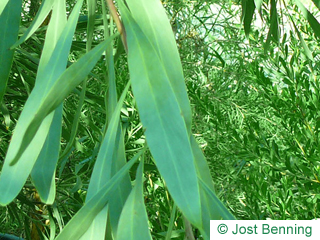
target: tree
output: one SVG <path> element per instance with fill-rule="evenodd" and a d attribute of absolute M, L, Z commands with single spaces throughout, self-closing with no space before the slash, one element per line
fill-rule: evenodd
<path fill-rule="evenodd" d="M 3 39 L 0 46 L 4 64 L 0 74 L 2 80 L 0 93 L 5 124 L 3 138 L 12 138 L 6 154 L 7 144 L 1 145 L 1 152 L 5 159 L 0 178 L 0 202 L 15 214 L 22 215 L 31 210 L 35 230 L 44 231 L 51 229 L 50 237 L 54 237 L 56 226 L 60 228 L 56 239 L 110 239 L 141 239 L 160 238 L 163 234 L 168 238 L 183 233 L 193 235 L 190 223 L 201 232 L 203 239 L 209 239 L 209 219 L 235 219 L 231 212 L 236 216 L 251 219 L 286 216 L 289 208 L 292 218 L 298 218 L 297 209 L 290 208 L 292 202 L 304 202 L 303 198 L 293 190 L 297 187 L 312 195 L 316 188 L 319 171 L 317 163 L 317 117 L 309 114 L 317 108 L 317 84 L 310 88 L 310 78 L 315 76 L 316 52 L 312 53 L 309 48 L 317 49 L 314 40 L 307 44 L 299 28 L 308 25 L 297 23 L 292 10 L 299 16 L 298 10 L 276 1 L 242 1 L 243 34 L 229 22 L 228 27 L 219 27 L 220 14 L 242 9 L 235 3 L 229 6 L 219 5 L 219 13 L 212 11 L 210 2 L 200 1 L 191 5 L 183 1 L 172 1 L 165 4 L 173 26 L 174 35 L 162 5 L 157 1 L 117 1 L 121 17 L 121 22 L 112 1 L 107 1 L 109 8 L 107 15 L 105 2 L 89 1 L 85 2 L 44 1 L 32 23 L 24 22 L 20 27 L 19 18 L 27 19 L 23 13 L 27 2 L 15 0 L 0 3 L 0 22 L 11 22 L 0 26 Z M 187 95 L 182 67 L 176 45 L 176 39 L 180 46 L 187 88 L 196 113 L 194 128 L 214 129 L 213 154 L 209 155 L 209 162 L 219 176 L 212 182 L 209 166 L 192 132 L 192 113 Z M 302 3 L 295 1 L 310 25 L 305 31 L 313 29 L 316 36 L 319 23 Z M 251 29 L 256 9 L 270 28 Z M 295 30 L 281 36 L 280 29 L 290 20 Z M 244 42 L 245 35 L 251 47 L 238 46 L 225 40 Z M 218 199 L 214 189 L 219 181 L 224 183 L 217 193 L 230 210 Z M 217 16 L 211 26 L 201 14 Z M 240 181 L 243 185 L 233 195 L 234 183 Z M 208 125 L 198 124 L 203 116 L 209 117 Z M 318 208 L 316 197 L 311 200 L 310 208 Z M 43 215 L 50 219 L 50 227 L 45 226 Z M 241 194 L 245 195 L 242 206 L 237 200 Z M 158 216 L 160 208 L 167 217 Z M 218 43 L 212 47 L 209 40 L 214 40 Z M 49 25 L 43 24 L 44 19 L 50 19 Z M 11 127 L 12 121 L 16 127 L 13 134 Z M 15 106 L 9 106 L 10 99 L 15 102 Z M 145 188 L 143 175 L 148 178 Z M 298 50 L 299 41 L 304 51 Z M 220 75 L 220 81 L 211 81 Z M 306 211 L 306 217 L 315 216 Z M 23 34 L 16 42 L 20 30 Z M 201 79 L 200 84 L 191 79 Z M 31 231 L 33 240 L 37 234 Z M 230 191 L 224 189 L 229 183 Z M 235 66 L 239 73 L 234 75 Z M 278 195 L 270 196 L 275 190 Z M 114 29 L 113 20 L 119 32 Z M 158 185 L 162 191 L 155 191 Z M 266 204 L 260 206 L 258 200 Z M 211 66 L 218 69 L 212 72 Z M 127 59 L 128 69 L 124 66 Z M 191 64 L 185 64 L 190 58 Z"/>

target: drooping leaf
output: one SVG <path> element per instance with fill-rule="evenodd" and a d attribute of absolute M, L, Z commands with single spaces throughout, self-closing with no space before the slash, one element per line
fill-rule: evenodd
<path fill-rule="evenodd" d="M 46 18 L 51 10 L 54 4 L 55 0 L 44 0 L 40 6 L 40 7 L 36 15 L 34 20 L 31 25 L 24 34 L 12 47 L 13 48 L 17 47 L 19 45 L 29 38 L 39 27 Z"/>
<path fill-rule="evenodd" d="M 55 197 L 55 174 L 56 164 L 59 158 L 59 157 L 62 117 L 62 105 L 60 105 L 53 114 L 53 118 L 51 124 L 48 135 L 43 146 L 41 151 L 31 172 L 31 177 L 38 192 L 41 200 L 47 204 L 53 204 Z M 41 57 L 38 70 L 39 72 L 43 71 L 62 32 L 67 22 L 66 15 L 66 8 L 64 0 L 57 0 L 54 5 L 51 19 L 48 28 L 44 45 L 42 57 Z M 41 79 L 37 81 L 42 81 L 45 79 Z"/>
<path fill-rule="evenodd" d="M 79 239 L 82 235 L 86 233 L 91 224 L 93 220 L 101 211 L 112 197 L 112 191 L 122 178 L 126 176 L 129 170 L 138 159 L 143 152 L 141 151 L 133 157 L 126 165 L 111 178 L 108 182 L 104 184 L 98 192 L 87 202 L 84 205 L 73 217 L 63 229 L 60 233 L 56 238 L 56 240 L 75 239 Z"/>
<path fill-rule="evenodd" d="M 300 9 L 301 10 L 304 17 L 306 18 L 318 39 L 320 39 L 320 25 L 316 18 L 309 12 L 299 0 L 295 0 L 295 1 L 297 5 Z"/>
<path fill-rule="evenodd" d="M 231 220 L 235 219 L 235 218 L 218 198 L 215 193 L 213 182 L 207 162 L 194 137 L 191 135 L 191 142 L 194 156 L 197 169 L 198 178 L 200 182 L 199 185 L 201 197 L 202 224 L 201 229 L 203 235 L 209 238 L 210 234 L 210 220 L 221 220 L 219 219 Z"/>
<path fill-rule="evenodd" d="M 247 37 L 249 36 L 250 32 L 251 25 L 254 13 L 255 8 L 255 4 L 254 0 L 242 0 L 242 19 L 244 26 L 244 28 L 246 36 Z"/>
<path fill-rule="evenodd" d="M 120 114 L 121 108 L 130 84 L 128 83 L 121 96 L 112 115 L 107 130 L 100 148 L 90 181 L 86 198 L 86 202 L 90 201 L 94 196 L 102 187 L 105 183 L 109 181 L 112 177 L 118 171 L 126 164 L 124 144 L 123 143 L 123 137 L 121 132 L 120 119 Z M 131 190 L 131 182 L 128 174 L 121 179 L 118 184 L 112 191 L 112 196 L 109 200 L 110 217 L 111 225 L 114 231 L 118 228 L 114 225 L 118 223 L 122 208 Z M 105 206 L 92 222 L 89 230 L 82 237 L 82 239 L 99 239 L 104 236 L 107 223 L 108 210 L 108 206 Z"/>
<path fill-rule="evenodd" d="M 271 0 L 270 17 L 270 27 L 268 33 L 266 42 L 265 47 L 265 51 L 267 51 L 269 49 L 271 40 L 278 44 L 279 40 L 279 27 L 278 23 L 279 23 L 278 19 L 277 8 L 275 0 Z"/>
<path fill-rule="evenodd" d="M 167 80 L 171 88 L 174 93 L 180 108 L 181 115 L 182 115 L 185 122 L 188 134 L 191 134 L 191 127 L 192 115 L 189 101 L 186 90 L 184 77 L 179 54 L 173 32 L 165 11 L 160 1 L 156 0 L 147 1 L 141 0 L 130 0 L 126 2 L 134 19 L 140 27 L 142 31 L 157 53 L 168 76 Z"/>
<path fill-rule="evenodd" d="M 65 70 L 67 63 L 68 55 L 79 13 L 83 0 L 79 0 L 71 14 L 68 22 L 64 28 L 60 37 L 56 44 L 54 38 L 48 38 L 51 43 L 47 43 L 46 49 L 42 54 L 42 58 L 40 62 L 35 86 L 26 103 L 17 123 L 6 157 L 0 177 L 0 190 L 2 194 L 0 196 L 0 204 L 5 205 L 12 201 L 14 197 L 18 194 L 30 173 L 46 139 L 52 120 L 53 114 L 44 120 L 44 118 L 38 123 L 40 127 L 38 131 L 32 133 L 32 138 L 27 129 L 28 125 L 36 115 L 36 110 L 45 95 L 60 75 Z M 24 135 L 30 136 L 27 142 L 21 139 Z M 53 50 L 47 46 L 55 46 L 55 49 Z M 12 166 L 11 165 L 19 161 L 19 164 Z M 65 22 L 61 20 L 61 25 Z M 57 36 L 53 34 L 52 36 Z M 37 133 L 34 138 L 35 133 Z"/>
<path fill-rule="evenodd" d="M 13 59 L 14 50 L 10 50 L 10 48 L 18 38 L 18 33 L 19 29 L 21 12 L 22 2 L 21 0 L 12 0 L 8 2 L 6 1 L 1 1 L 0 6 L 0 61 L 1 65 L 0 70 L 0 105 L 6 89 L 8 79 Z"/>
<path fill-rule="evenodd" d="M 43 119 L 55 109 L 73 89 L 83 81 L 84 76 L 88 75 L 89 73 L 101 56 L 106 47 L 113 38 L 117 36 L 116 34 L 108 39 L 101 43 L 85 55 L 61 74 L 47 93 L 41 100 L 38 104 L 38 106 L 35 110 L 36 114 L 32 117 L 30 123 L 27 127 L 24 135 L 22 139 L 22 143 L 17 154 L 13 160 L 12 159 L 13 165 L 18 159 L 18 158 L 23 152 L 33 139 L 39 128 L 41 124 Z M 63 88 L 60 86 L 64 86 Z"/>
<path fill-rule="evenodd" d="M 314 61 L 314 59 L 311 52 L 304 39 L 295 23 L 292 17 L 292 16 L 289 15 L 290 18 L 296 32 L 296 34 L 297 34 L 303 48 L 305 55 L 312 61 Z"/>
<path fill-rule="evenodd" d="M 150 32 L 147 36 L 144 32 L 154 31 L 154 28 L 145 28 L 144 24 L 139 25 L 131 15 L 126 7 L 118 0 L 127 35 L 129 69 L 134 93 L 142 123 L 146 129 L 145 133 L 148 144 L 157 166 L 166 183 L 170 193 L 179 208 L 188 219 L 192 223 L 197 226 L 201 225 L 201 217 L 200 196 L 195 166 L 190 141 L 187 121 L 182 108 L 181 100 L 179 101 L 176 93 L 177 89 L 172 86 L 172 82 L 177 79 L 172 79 L 172 75 L 167 73 L 167 68 L 171 69 L 180 68 L 174 64 L 178 61 L 171 58 L 167 55 L 162 56 L 159 52 L 158 45 L 153 45 L 157 40 L 150 41 L 153 35 Z M 147 3 L 150 4 L 148 9 L 156 9 L 159 13 L 158 1 L 148 1 L 143 4 L 138 6 L 143 6 Z M 156 20 L 159 25 L 167 18 L 165 14 Z M 148 17 L 148 21 L 155 21 L 156 18 Z M 185 87 L 178 89 L 181 92 L 185 91 Z M 189 104 L 189 102 L 182 104 L 185 105 Z"/>
<path fill-rule="evenodd" d="M 123 208 L 119 222 L 119 229 L 116 239 L 119 240 L 127 240 L 146 239 L 144 240 L 152 239 L 149 229 L 148 219 L 146 209 L 144 202 L 143 193 L 143 159 L 139 165 L 136 175 L 135 185 L 128 198 Z"/>

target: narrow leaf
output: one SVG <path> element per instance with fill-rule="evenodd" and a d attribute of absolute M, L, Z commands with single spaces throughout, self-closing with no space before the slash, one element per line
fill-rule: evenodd
<path fill-rule="evenodd" d="M 79 85 L 89 73 L 95 65 L 100 58 L 102 54 L 106 47 L 113 38 L 117 36 L 116 34 L 108 39 L 101 43 L 92 50 L 86 54 L 64 72 L 61 75 L 56 81 L 45 96 L 41 100 L 41 101 L 35 109 L 35 115 L 32 116 L 30 123 L 26 129 L 25 133 L 22 139 L 22 143 L 17 154 L 13 160 L 12 159 L 13 164 L 17 161 L 20 156 L 33 139 L 39 128 L 41 124 L 43 119 L 55 109 L 72 91 L 75 87 Z M 60 86 L 64 86 L 63 88 Z"/>
<path fill-rule="evenodd" d="M 0 104 L 5 93 L 8 79 L 13 59 L 14 51 L 9 49 L 18 38 L 18 33 L 19 29 L 21 12 L 22 2 L 21 0 L 12 0 L 8 2 L 2 0 L 0 4 L 0 61 L 1 65 L 0 70 Z"/>
<path fill-rule="evenodd" d="M 15 129 L 6 157 L 0 178 L 0 204 L 5 205 L 12 201 L 15 196 L 19 193 L 31 171 L 46 139 L 52 120 L 53 114 L 39 123 L 41 126 L 35 137 L 31 139 L 28 143 L 22 141 L 22 137 L 26 132 L 28 135 L 27 127 L 36 114 L 37 108 L 41 102 L 41 100 L 51 87 L 58 77 L 65 69 L 68 58 L 68 53 L 70 48 L 82 1 L 80 0 L 76 5 L 70 16 L 67 24 L 63 31 L 54 50 L 49 48 L 41 55 L 44 55 L 44 59 L 40 61 L 40 64 L 35 86 L 25 105 Z M 10 166 L 10 164 L 18 162 L 16 161 L 20 160 L 18 165 Z M 46 54 L 51 55 L 51 57 L 47 56 Z"/>
<path fill-rule="evenodd" d="M 120 217 L 119 224 L 118 228 L 120 229 L 117 233 L 117 240 L 130 240 L 143 239 L 145 240 L 152 239 L 149 229 L 148 220 L 146 209 L 144 202 L 143 193 L 143 159 L 139 165 L 138 169 L 137 169 L 135 185 L 126 202 Z"/>
<path fill-rule="evenodd" d="M 100 148 L 90 181 L 86 198 L 86 202 L 90 200 L 101 188 L 104 184 L 110 180 L 114 174 L 122 168 L 126 163 L 125 154 L 125 150 L 123 146 L 123 137 L 121 132 L 120 119 L 120 112 L 126 95 L 130 85 L 130 83 L 128 83 L 121 96 L 112 115 L 107 131 Z M 110 216 L 110 220 L 113 230 L 116 231 L 118 223 L 123 206 L 131 190 L 131 183 L 128 173 L 118 184 L 112 192 L 112 196 L 109 201 Z M 93 221 L 87 233 L 82 236 L 82 240 L 89 239 L 99 239 L 105 235 L 105 232 L 107 220 L 107 205 L 97 216 Z"/>
<path fill-rule="evenodd" d="M 179 54 L 175 38 L 171 26 L 164 8 L 159 0 L 152 0 L 148 1 L 142 0 L 126 0 L 133 18 L 140 27 L 142 31 L 155 50 L 168 76 L 167 80 L 174 93 L 180 109 L 180 112 L 184 120 L 189 136 L 191 133 L 191 127 L 192 115 L 189 100 L 187 94 L 183 72 Z"/>
<path fill-rule="evenodd" d="M 189 132 L 174 90 L 170 82 L 175 81 L 169 77 L 165 69 L 163 62 L 172 60 L 168 58 L 161 60 L 157 51 L 140 28 L 145 25 L 138 25 L 132 17 L 125 6 L 119 1 L 122 16 L 127 33 L 128 53 L 129 70 L 132 82 L 132 86 L 142 123 L 146 129 L 145 133 L 148 144 L 157 166 L 161 174 L 166 182 L 170 193 L 180 209 L 187 218 L 195 225 L 201 225 L 201 220 L 200 197 L 196 172 L 193 160 L 193 156 L 189 140 Z M 170 63 L 174 66 L 175 60 Z M 185 91 L 184 87 L 179 91 Z M 149 1 L 153 3 L 158 1 Z"/>
<path fill-rule="evenodd" d="M 297 5 L 300 9 L 301 10 L 303 15 L 308 21 L 315 34 L 319 39 L 320 37 L 320 25 L 316 18 L 309 12 L 299 0 L 295 0 L 295 1 Z"/>
<path fill-rule="evenodd" d="M 248 37 L 250 33 L 250 30 L 253 17 L 255 8 L 255 5 L 254 0 L 242 0 L 242 16 L 246 37 Z"/>
<path fill-rule="evenodd" d="M 30 26 L 24 34 L 11 48 L 15 48 L 29 38 L 39 27 L 46 18 L 51 10 L 55 0 L 44 0 L 40 6 L 40 7 L 36 15 L 34 20 Z"/>
<path fill-rule="evenodd" d="M 47 204 L 53 204 L 55 197 L 55 181 L 54 181 L 56 165 L 59 157 L 61 131 L 62 117 L 62 104 L 53 112 L 53 117 L 47 138 L 46 139 L 38 158 L 31 172 L 31 177 L 42 201 Z M 43 71 L 47 63 L 50 59 L 53 50 L 67 22 L 66 15 L 66 8 L 64 0 L 57 0 L 55 3 L 51 19 L 49 23 L 42 55 L 40 61 L 38 72 Z"/>
<path fill-rule="evenodd" d="M 144 150 L 137 154 L 119 171 L 106 183 L 103 186 L 89 201 L 85 203 L 85 204 L 68 223 L 63 229 L 60 234 L 56 238 L 56 240 L 75 239 L 79 239 L 88 229 L 90 227 L 91 223 L 96 216 L 104 207 L 112 196 L 112 190 L 127 173 L 129 170 L 138 159 Z"/>

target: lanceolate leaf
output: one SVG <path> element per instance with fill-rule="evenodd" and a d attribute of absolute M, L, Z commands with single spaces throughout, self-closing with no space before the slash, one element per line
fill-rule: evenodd
<path fill-rule="evenodd" d="M 62 32 L 61 36 L 55 45 L 55 39 L 48 38 L 49 40 L 54 42 L 48 46 L 55 46 L 54 50 L 48 48 L 44 49 L 40 63 L 35 86 L 25 105 L 15 129 L 6 157 L 0 178 L 0 204 L 5 205 L 9 203 L 18 194 L 30 173 L 46 139 L 52 120 L 53 114 L 46 119 L 42 118 L 38 123 L 41 127 L 34 138 L 35 132 L 31 136 L 27 129 L 28 125 L 37 114 L 37 109 L 43 98 L 57 79 L 65 69 L 67 64 L 68 56 L 80 9 L 82 4 L 82 0 L 80 0 L 75 6 L 69 18 L 69 20 Z M 29 137 L 28 141 L 22 140 L 22 139 L 25 134 Z M 9 166 L 18 161 L 20 163 L 13 166 Z"/>
<path fill-rule="evenodd" d="M 55 110 L 50 129 L 49 128 L 49 133 L 41 151 L 37 160 L 31 172 L 32 180 L 38 192 L 42 202 L 49 204 L 53 204 L 55 197 L 55 176 L 56 164 L 58 160 L 60 147 L 61 127 L 62 105 Z"/>
<path fill-rule="evenodd" d="M 129 170 L 138 159 L 143 152 L 143 150 L 137 154 L 119 171 L 106 183 L 102 186 L 100 190 L 87 202 L 85 204 L 68 223 L 57 237 L 55 240 L 75 239 L 75 240 L 80 238 L 87 231 L 91 224 L 93 220 L 96 216 L 105 206 L 108 203 L 109 199 L 113 197 L 112 191 L 122 178 L 125 177 Z"/>
<path fill-rule="evenodd" d="M 168 77 L 167 80 L 171 88 L 174 93 L 180 108 L 180 114 L 182 115 L 185 122 L 188 134 L 191 134 L 191 125 L 192 117 L 190 105 L 186 90 L 182 67 L 173 32 L 165 11 L 160 1 L 156 0 L 147 1 L 145 0 L 128 0 L 127 3 L 134 19 L 137 23 L 148 40 L 155 49 Z"/>
<path fill-rule="evenodd" d="M 38 12 L 37 13 L 34 20 L 31 25 L 21 38 L 11 47 L 14 48 L 22 43 L 30 37 L 38 28 L 46 18 L 51 10 L 54 4 L 55 0 L 44 0 L 41 5 Z"/>
<path fill-rule="evenodd" d="M 21 12 L 22 0 L 12 0 L 8 2 L 4 1 L 1 1 L 0 6 L 0 61 L 1 65 L 0 70 L 0 104 L 1 104 L 3 96 L 6 90 L 7 82 L 9 75 L 12 63 L 14 52 L 14 50 L 10 50 L 10 48 L 17 39 L 19 29 Z"/>
<path fill-rule="evenodd" d="M 15 164 L 19 159 L 34 137 L 45 116 L 40 119 L 36 110 L 40 107 L 43 100 L 46 95 L 58 81 L 57 80 L 65 70 L 72 41 L 77 21 L 83 0 L 79 0 L 75 6 L 61 35 L 44 69 L 37 74 L 37 79 L 47 79 L 47 81 L 36 81 L 36 84 L 26 104 L 23 112 L 20 117 L 22 123 L 23 121 L 22 129 L 19 129 L 19 139 L 16 140 L 14 147 L 14 151 L 7 155 L 11 165 Z M 28 125 L 36 118 L 37 127 L 32 129 L 27 129 Z M 42 136 L 37 136 L 43 140 L 37 142 L 37 148 L 42 147 L 44 140 L 43 131 Z M 65 90 L 66 88 L 60 83 L 60 89 Z M 52 112 L 54 109 L 53 107 L 48 113 Z M 46 128 L 45 132 L 49 132 Z M 20 138 L 22 134 L 24 138 Z M 13 145 L 13 142 L 9 145 Z"/>
<path fill-rule="evenodd" d="M 297 34 L 303 48 L 305 55 L 312 61 L 314 61 L 314 59 L 311 52 L 309 48 L 304 40 L 304 39 L 296 25 L 292 17 L 289 15 L 290 18 Z"/>
<path fill-rule="evenodd" d="M 201 220 L 200 197 L 195 166 L 194 165 L 193 155 L 189 139 L 189 132 L 185 123 L 185 119 L 176 95 L 171 83 L 175 79 L 171 79 L 171 75 L 168 75 L 164 66 L 164 62 L 168 61 L 173 65 L 169 68 L 174 70 L 176 61 L 166 57 L 160 58 L 158 52 L 141 29 L 144 25 L 139 26 L 130 14 L 126 7 L 119 0 L 119 3 L 127 34 L 129 68 L 132 84 L 132 86 L 142 123 L 146 129 L 145 133 L 148 144 L 157 166 L 167 185 L 170 193 L 180 209 L 190 222 L 196 225 L 201 225 Z M 179 91 L 185 91 L 184 87 Z"/>
<path fill-rule="evenodd" d="M 126 162 L 125 155 L 125 150 L 123 147 L 123 142 L 120 124 L 120 114 L 121 108 L 130 84 L 128 83 L 121 96 L 112 115 L 106 134 L 101 145 L 91 178 L 87 193 L 86 202 L 90 201 L 103 186 L 107 182 L 112 178 L 112 176 L 124 166 Z M 113 229 L 115 232 L 118 227 L 114 226 L 118 223 L 122 208 L 131 190 L 131 182 L 128 174 L 122 178 L 118 184 L 112 191 L 112 198 L 109 199 L 110 219 Z M 81 238 L 84 240 L 86 236 L 88 239 L 99 239 L 105 235 L 105 231 L 107 218 L 107 205 L 97 216 L 93 221 L 88 232 Z"/>
<path fill-rule="evenodd" d="M 41 200 L 47 204 L 53 204 L 55 197 L 55 181 L 54 181 L 56 165 L 59 157 L 61 131 L 62 117 L 62 103 L 54 112 L 52 121 L 48 135 L 37 160 L 31 172 L 31 177 L 38 192 Z M 51 54 L 67 22 L 66 15 L 66 8 L 64 0 L 57 0 L 54 6 L 52 16 L 47 31 L 46 38 L 38 70 L 38 72 L 43 71 L 50 58 Z M 43 81 L 46 79 L 40 79 L 37 81 Z M 46 117 L 50 118 L 51 116 Z"/>
<path fill-rule="evenodd" d="M 320 36 L 320 25 L 316 18 L 309 12 L 299 0 L 295 0 L 295 1 L 297 5 L 300 9 L 301 10 L 303 15 L 308 21 L 315 34 L 318 38 L 319 40 Z"/>
<path fill-rule="evenodd" d="M 269 48 L 271 40 L 272 40 L 277 43 L 278 43 L 279 39 L 279 28 L 278 21 L 277 8 L 275 0 L 271 0 L 270 17 L 270 26 L 267 38 L 265 47 L 265 51 L 267 51 Z"/>
<path fill-rule="evenodd" d="M 0 188 L 2 193 L 0 197 L 1 204 L 8 204 L 16 195 L 20 191 L 34 164 L 34 159 L 29 160 L 29 156 L 34 157 L 36 151 L 39 153 L 46 137 L 51 123 L 46 124 L 45 129 L 39 127 L 45 117 L 61 104 L 63 100 L 83 79 L 91 70 L 99 59 L 103 51 L 112 39 L 112 37 L 99 45 L 85 55 L 77 62 L 67 69 L 63 74 L 55 73 L 50 74 L 51 69 L 47 69 L 48 75 L 53 77 L 48 80 L 53 85 L 41 88 L 35 88 L 33 91 L 35 97 L 31 98 L 32 93 L 26 103 L 30 102 L 29 107 L 24 109 L 28 115 L 24 115 L 26 121 L 22 122 L 19 131 L 15 131 L 17 137 L 12 139 L 11 146 L 11 153 L 9 149 L 0 180 Z M 70 35 L 71 41 L 74 29 L 70 28 L 69 21 L 65 28 L 66 32 L 59 40 L 57 46 L 58 50 L 53 52 L 53 56 L 48 63 L 49 67 L 54 68 L 60 58 L 60 52 L 68 52 L 64 45 L 66 40 L 65 37 Z M 72 14 L 68 19 L 75 25 L 78 17 Z M 76 5 L 74 10 L 78 15 L 81 5 L 81 0 Z M 10 160 L 14 163 L 20 159 L 21 163 L 18 165 L 9 166 Z M 65 63 L 68 58 L 66 55 Z M 23 151 L 28 147 L 27 151 Z M 59 41 L 62 41 L 60 46 Z M 21 134 L 23 137 L 21 141 Z"/>
<path fill-rule="evenodd" d="M 42 120 L 56 108 L 73 89 L 83 81 L 84 76 L 88 75 L 89 73 L 101 56 L 106 47 L 113 38 L 117 36 L 116 34 L 108 39 L 101 43 L 88 53 L 83 56 L 80 60 L 69 67 L 56 81 L 45 96 L 41 100 L 36 109 L 36 114 L 32 116 L 30 123 L 27 128 L 21 142 L 22 142 L 20 149 L 16 156 L 12 161 L 13 163 L 17 161 L 20 156 L 33 139 L 39 128 Z"/>
<path fill-rule="evenodd" d="M 242 0 L 242 18 L 244 26 L 245 33 L 247 37 L 249 36 L 251 25 L 254 13 L 255 7 L 255 5 L 254 0 Z"/>
<path fill-rule="evenodd" d="M 143 239 L 145 240 L 152 239 L 150 232 L 148 228 L 148 219 L 144 202 L 143 193 L 143 161 L 141 161 L 137 170 L 137 174 L 136 178 L 135 185 L 127 200 L 123 209 L 121 215 L 119 222 L 119 230 L 117 233 L 117 240 L 132 240 Z"/>
<path fill-rule="evenodd" d="M 193 150 L 194 157 L 198 175 L 201 198 L 202 225 L 200 229 L 205 237 L 205 239 L 209 239 L 210 233 L 210 220 L 221 220 L 219 219 L 231 220 L 235 219 L 235 218 L 217 197 L 215 194 L 215 192 L 209 168 L 207 162 L 194 137 L 191 135 L 191 142 Z"/>

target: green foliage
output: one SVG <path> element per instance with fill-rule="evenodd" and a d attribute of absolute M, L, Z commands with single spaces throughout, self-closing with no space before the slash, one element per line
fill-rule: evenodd
<path fill-rule="evenodd" d="M 319 184 L 320 169 L 319 154 L 319 86 L 318 82 L 319 38 L 318 6 L 316 1 L 309 5 L 302 1 L 251 0 L 235 1 L 126 1 L 116 1 L 125 33 L 118 23 L 118 32 L 112 18 L 117 15 L 111 1 L 46 1 L 39 5 L 34 1 L 1 1 L 0 6 L 0 23 L 8 21 L 12 24 L 0 24 L 0 57 L 4 63 L 0 71 L 1 121 L 0 153 L 2 168 L 0 178 L 0 217 L 0 232 L 13 233 L 29 239 L 182 239 L 189 233 L 197 239 L 209 239 L 209 219 L 308 219 L 319 218 L 320 205 Z"/>

